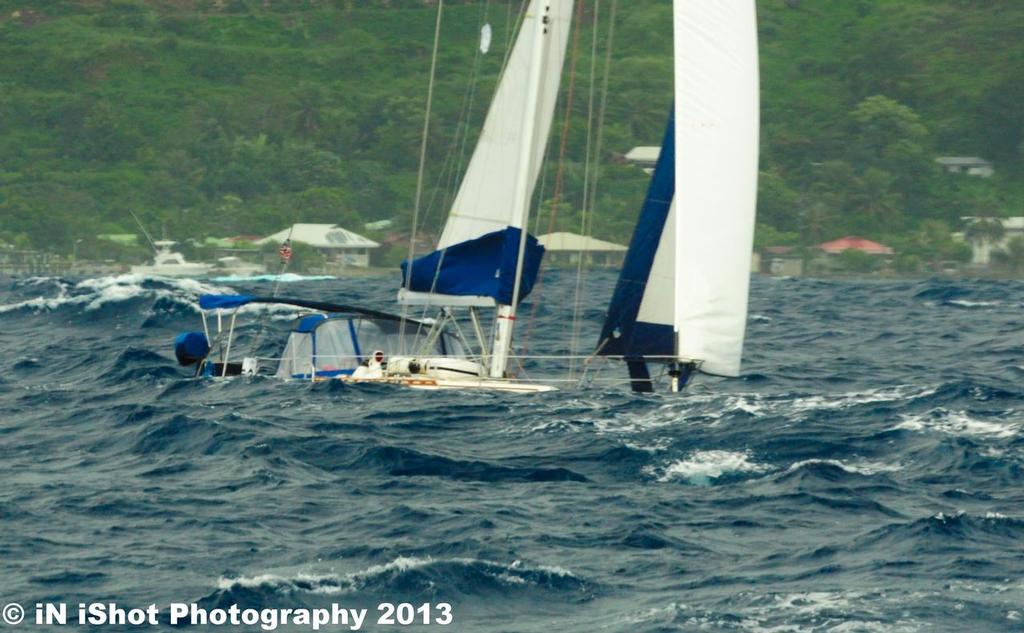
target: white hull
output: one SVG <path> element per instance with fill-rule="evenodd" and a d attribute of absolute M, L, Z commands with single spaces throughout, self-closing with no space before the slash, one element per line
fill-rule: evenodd
<path fill-rule="evenodd" d="M 478 379 L 451 379 L 405 376 L 385 376 L 377 378 L 359 378 L 351 376 L 317 379 L 317 381 L 336 380 L 351 384 L 388 384 L 423 390 L 454 390 L 487 391 L 514 393 L 539 393 L 555 391 L 555 387 L 542 384 L 517 382 L 512 380 Z"/>
<path fill-rule="evenodd" d="M 211 264 L 187 262 L 182 254 L 171 250 L 175 242 L 166 240 L 153 243 L 157 250 L 152 264 L 132 266 L 131 270 L 132 274 L 147 276 L 178 277 L 196 277 L 208 275 L 215 267 Z"/>
<path fill-rule="evenodd" d="M 389 359 L 386 369 L 372 358 L 366 366 L 361 366 L 350 376 L 342 376 L 335 378 L 348 383 L 389 384 L 424 390 L 473 390 L 518 393 L 538 393 L 556 390 L 552 386 L 533 383 L 524 383 L 509 379 L 483 377 L 484 369 L 479 363 L 468 359 L 448 357 L 428 357 L 422 358 L 394 357 Z"/>

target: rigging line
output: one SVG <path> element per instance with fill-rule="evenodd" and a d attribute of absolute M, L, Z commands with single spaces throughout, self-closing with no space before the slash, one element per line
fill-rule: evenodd
<path fill-rule="evenodd" d="M 158 252 L 157 248 L 154 241 L 143 224 L 132 209 L 128 209 L 129 212 L 135 220 L 139 226 L 147 240 L 150 244 L 154 251 L 154 252 Z"/>
<path fill-rule="evenodd" d="M 597 127 L 593 160 L 594 170 L 590 193 L 588 199 L 588 209 L 584 214 L 584 236 L 588 237 L 592 233 L 593 219 L 593 209 L 597 195 L 600 173 L 600 167 L 604 136 L 604 125 L 606 113 L 610 72 L 614 42 L 615 24 L 619 0 L 611 0 L 608 22 L 608 27 L 601 92 L 601 100 L 598 110 Z M 574 313 L 574 325 L 575 331 L 571 344 L 571 350 L 574 354 L 579 345 L 579 335 L 581 330 L 579 322 L 579 315 L 582 309 L 582 302 L 585 272 L 581 266 L 578 278 L 578 290 L 575 298 Z"/>
<path fill-rule="evenodd" d="M 584 0 L 577 0 L 576 11 L 576 22 L 574 26 L 572 46 L 572 53 L 570 57 L 569 79 L 565 101 L 563 121 L 560 139 L 558 163 L 555 177 L 555 181 L 548 221 L 548 234 L 553 232 L 564 185 L 565 161 L 567 150 L 567 143 L 571 124 L 576 78 L 576 70 L 583 13 Z M 534 298 L 531 304 L 530 314 L 523 342 L 523 351 L 528 352 L 529 342 L 543 290 L 543 283 L 545 267 L 541 266 L 533 287 Z M 539 226 L 540 214 L 538 209 L 537 225 Z"/>
<path fill-rule="evenodd" d="M 466 122 L 462 137 L 457 160 L 454 172 L 459 175 L 463 172 L 465 163 L 465 155 L 468 142 L 470 126 L 469 120 L 472 116 L 473 108 L 475 101 L 477 87 L 484 54 L 480 46 L 478 46 L 476 52 L 469 90 L 468 99 L 466 103 Z M 490 0 L 484 2 L 480 23 L 480 27 L 481 31 L 487 25 L 488 13 L 490 4 Z"/>
<path fill-rule="evenodd" d="M 467 82 L 466 90 L 456 127 L 456 132 L 451 147 L 459 150 L 450 152 L 432 193 L 431 199 L 424 214 L 424 223 L 431 213 L 435 201 L 441 189 L 441 182 L 447 173 L 448 183 L 444 188 L 445 192 L 442 208 L 450 209 L 452 202 L 449 198 L 462 170 L 462 165 L 469 134 L 470 119 L 483 56 L 482 47 L 476 46 L 473 67 Z M 435 293 L 447 248 L 443 248 L 439 258 L 428 295 Z M 490 0 L 483 3 L 477 30 L 482 30 L 487 21 Z M 420 315 L 421 324 L 417 329 L 414 339 L 418 340 L 423 329 L 422 322 L 426 317 L 431 305 L 425 304 Z"/>
<path fill-rule="evenodd" d="M 593 29 L 592 34 L 588 100 L 587 109 L 587 122 L 586 145 L 584 155 L 584 175 L 579 230 L 581 235 L 587 235 L 586 226 L 587 213 L 590 207 L 590 181 L 593 164 L 594 118 L 596 86 L 596 71 L 598 64 L 598 49 L 600 0 L 596 0 L 595 4 Z M 570 351 L 575 354 L 578 342 L 576 338 L 582 289 L 581 282 L 583 273 L 582 266 L 582 253 L 578 253 L 578 257 L 573 300 L 573 317 L 570 323 Z M 570 377 L 574 376 L 576 371 L 575 362 L 571 362 L 569 370 Z"/>
<path fill-rule="evenodd" d="M 507 24 L 508 28 L 506 32 L 506 43 L 504 55 L 499 73 L 499 77 L 503 77 L 512 52 L 512 45 L 514 38 L 514 34 L 518 32 L 521 28 L 530 0 L 522 0 L 518 13 L 514 22 L 512 22 L 512 7 L 515 2 L 510 2 L 508 6 Z M 498 89 L 496 85 L 495 91 Z"/>
<path fill-rule="evenodd" d="M 469 135 L 473 107 L 482 64 L 483 53 L 477 45 L 471 72 L 468 77 L 464 95 L 455 127 L 455 133 L 447 155 L 433 187 L 430 199 L 423 213 L 422 225 L 426 225 L 434 210 L 439 195 L 443 194 L 441 210 L 450 210 L 457 184 L 463 171 L 464 158 Z M 488 11 L 491 0 L 487 0 L 483 3 L 478 26 L 480 31 L 487 22 Z M 446 184 L 441 186 L 446 179 Z"/>
<path fill-rule="evenodd" d="M 412 275 L 412 265 L 415 254 L 415 246 L 423 187 L 428 139 L 439 46 L 444 0 L 438 0 L 438 7 L 435 28 L 433 49 L 432 53 L 422 137 L 420 152 L 420 157 L 410 239 L 408 252 L 406 281 L 407 291 L 411 291 Z M 403 306 L 400 325 L 400 338 L 403 354 L 404 348 L 405 329 L 408 311 L 407 306 Z"/>
<path fill-rule="evenodd" d="M 250 346 L 251 354 L 254 355 L 258 352 L 258 346 L 265 328 L 266 321 L 270 313 L 270 310 L 264 310 L 257 322 L 257 330 Z M 273 286 L 271 296 L 276 298 L 278 294 L 282 278 L 286 271 L 290 263 L 291 255 L 287 258 L 282 257 L 282 262 Z M 293 233 L 297 217 L 293 216 L 293 222 L 289 230 L 286 242 L 290 246 Z"/>

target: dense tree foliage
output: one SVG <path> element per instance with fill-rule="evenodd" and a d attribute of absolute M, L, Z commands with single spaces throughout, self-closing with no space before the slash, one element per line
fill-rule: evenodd
<path fill-rule="evenodd" d="M 86 249 L 98 233 L 138 232 L 128 210 L 134 210 L 153 230 L 178 238 L 268 233 L 295 221 L 337 222 L 360 231 L 361 223 L 385 218 L 407 228 L 413 201 L 436 3 L 390 0 L 0 0 L 0 240 L 68 253 L 78 239 Z M 758 242 L 808 245 L 853 232 L 891 244 L 927 263 L 953 248 L 936 235 L 960 227 L 960 216 L 1024 214 L 1024 107 L 1024 3 L 989 0 L 759 0 L 763 104 Z M 647 176 L 621 159 L 632 146 L 658 144 L 671 100 L 671 3 L 667 0 L 618 2 L 592 227 L 597 236 L 625 242 L 646 188 Z M 519 0 L 478 0 L 447 3 L 429 143 L 423 226 L 437 232 L 485 114 L 520 5 Z M 611 2 L 587 0 L 575 67 L 574 96 L 561 176 L 557 176 L 562 113 L 558 117 L 540 193 L 539 229 L 579 230 L 584 183 L 595 184 L 585 167 L 591 65 L 596 65 L 594 109 L 599 111 Z M 933 161 L 937 155 L 982 156 L 995 162 L 997 175 L 990 180 L 947 174 Z M 478 54 L 479 28 L 486 22 L 493 26 L 494 44 L 487 55 Z M 600 17 L 595 59 L 590 56 L 594 8 Z"/>

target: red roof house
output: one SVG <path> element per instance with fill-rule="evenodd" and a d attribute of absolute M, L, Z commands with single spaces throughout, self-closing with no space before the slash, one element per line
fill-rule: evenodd
<path fill-rule="evenodd" d="M 874 255 L 893 255 L 895 250 L 882 244 L 863 238 L 855 236 L 848 236 L 842 238 L 820 244 L 816 248 L 821 250 L 829 254 L 835 255 L 847 250 L 855 250 Z"/>

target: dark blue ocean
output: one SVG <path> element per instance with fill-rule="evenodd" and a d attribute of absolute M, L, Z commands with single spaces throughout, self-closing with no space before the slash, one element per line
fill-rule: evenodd
<path fill-rule="evenodd" d="M 625 374 L 616 364 L 591 370 L 598 379 L 585 387 L 532 396 L 436 392 L 243 378 L 215 381 L 193 379 L 173 361 L 171 338 L 200 324 L 195 302 L 200 291 L 270 291 L 270 284 L 154 280 L 127 277 L 0 279 L 0 603 L 34 603 L 111 601 L 128 608 L 190 601 L 204 607 L 299 608 L 339 604 L 375 608 L 379 602 L 451 603 L 455 623 L 426 629 L 482 632 L 829 631 L 1024 631 L 1024 283 L 1011 281 L 754 279 L 743 379 L 699 378 L 685 394 L 632 395 L 625 385 L 602 382 Z M 564 353 L 569 347 L 573 278 L 549 272 L 532 327 L 519 320 L 531 354 Z M 281 293 L 392 309 L 394 276 L 282 284 Z M 586 284 L 583 339 L 591 350 L 615 279 L 612 273 L 593 273 Z M 265 350 L 273 355 L 289 324 L 287 312 L 274 312 L 267 321 Z M 251 341 L 256 323 L 248 318 L 241 342 Z"/>

